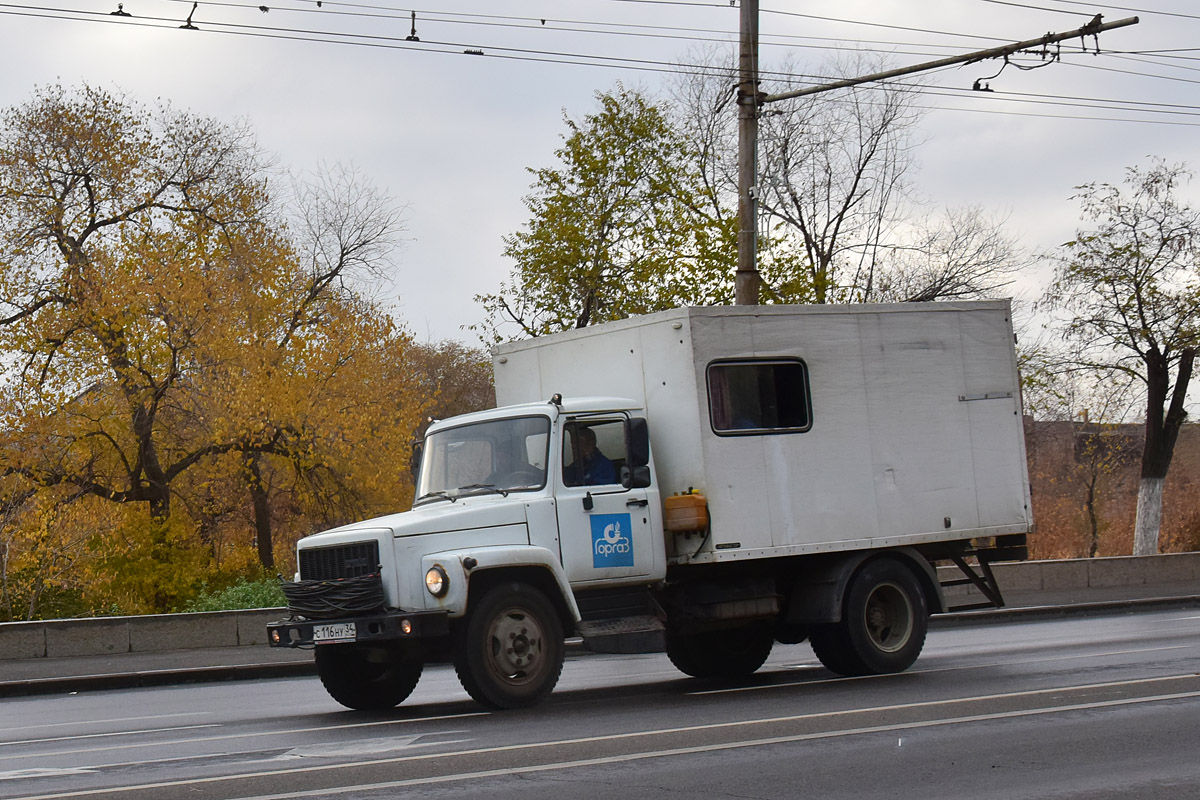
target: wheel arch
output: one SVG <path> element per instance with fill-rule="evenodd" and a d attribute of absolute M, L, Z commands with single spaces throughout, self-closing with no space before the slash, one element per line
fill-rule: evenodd
<path fill-rule="evenodd" d="M 506 580 L 528 583 L 546 595 L 559 614 L 564 630 L 572 630 L 581 616 L 565 572 L 551 551 L 545 548 L 521 545 L 462 549 L 428 554 L 422 557 L 421 574 L 435 565 L 443 567 L 450 579 L 450 590 L 444 597 L 431 600 L 426 597 L 426 602 L 449 611 L 452 619 L 463 619 L 469 612 L 472 603 L 493 586 Z"/>
<path fill-rule="evenodd" d="M 888 552 L 893 553 L 902 561 L 906 561 L 919 581 L 925 597 L 929 614 L 941 613 L 946 610 L 945 598 L 934 565 L 913 548 L 899 548 Z"/>
<path fill-rule="evenodd" d="M 569 636 L 574 630 L 575 624 L 580 618 L 578 609 L 569 590 L 564 594 L 563 586 L 551 570 L 544 566 L 534 565 L 522 565 L 518 566 L 500 566 L 477 569 L 471 573 L 468 584 L 467 611 L 481 597 L 495 587 L 507 583 L 521 583 L 528 584 L 542 593 L 553 606 L 560 619 L 564 631 Z"/>
<path fill-rule="evenodd" d="M 922 590 L 930 614 L 945 611 L 944 597 L 933 565 L 915 550 L 906 546 L 874 551 L 857 551 L 825 557 L 804 566 L 794 574 L 784 619 L 787 624 L 818 624 L 841 622 L 846 596 L 855 576 L 869 563 L 881 559 L 890 559 L 900 562 L 912 572 Z"/>

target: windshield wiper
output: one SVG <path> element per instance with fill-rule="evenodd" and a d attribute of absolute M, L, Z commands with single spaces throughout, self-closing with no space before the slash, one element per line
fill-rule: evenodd
<path fill-rule="evenodd" d="M 441 499 L 448 500 L 453 503 L 457 501 L 457 496 L 449 494 L 449 492 L 442 490 L 430 492 L 417 498 L 416 502 L 419 503 L 428 499 Z"/>
<path fill-rule="evenodd" d="M 471 490 L 477 490 L 482 489 L 491 491 L 507 497 L 508 491 L 504 489 L 497 488 L 494 484 L 481 484 L 477 483 L 459 487 L 458 491 L 461 492 Z"/>

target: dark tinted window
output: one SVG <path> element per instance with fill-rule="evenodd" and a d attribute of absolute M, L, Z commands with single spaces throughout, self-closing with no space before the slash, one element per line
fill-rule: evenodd
<path fill-rule="evenodd" d="M 735 435 L 806 431 L 812 426 L 807 366 L 801 360 L 763 360 L 757 361 L 718 362 L 709 365 L 707 377 L 711 426 L 714 431 L 723 435 Z"/>

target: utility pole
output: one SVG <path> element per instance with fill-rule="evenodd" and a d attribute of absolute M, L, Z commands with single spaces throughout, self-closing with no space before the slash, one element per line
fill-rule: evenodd
<path fill-rule="evenodd" d="M 735 304 L 740 305 L 758 305 L 760 280 L 756 262 L 756 245 L 758 188 L 756 184 L 757 122 L 760 107 L 766 104 L 927 71 L 943 67 L 997 58 L 1075 38 L 1096 37 L 1102 32 L 1139 23 L 1138 16 L 1103 24 L 1101 14 L 1080 28 L 1062 33 L 1048 33 L 1041 37 L 1011 44 L 793 91 L 770 95 L 758 91 L 758 0 L 743 0 L 741 8 L 738 104 L 739 134 L 739 203 L 738 265 L 735 280 Z"/>
<path fill-rule="evenodd" d="M 757 270 L 757 140 L 759 107 L 763 101 L 758 88 L 758 25 L 759 7 L 758 0 L 742 0 L 740 10 L 739 82 L 737 93 L 738 125 L 738 260 L 735 278 L 735 305 L 757 305 L 759 301 L 760 276 Z"/>

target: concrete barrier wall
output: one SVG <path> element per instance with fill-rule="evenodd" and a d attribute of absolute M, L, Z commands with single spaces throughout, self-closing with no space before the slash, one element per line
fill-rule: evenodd
<path fill-rule="evenodd" d="M 266 623 L 286 616 L 286 609 L 259 609 L 252 610 L 4 623 L 0 624 L 0 659 L 50 658 L 211 647 L 266 645 Z"/>
<path fill-rule="evenodd" d="M 1042 592 L 1059 594 L 1070 591 L 1121 587 L 1162 586 L 1166 592 L 1177 586 L 1180 592 L 1188 594 L 1200 593 L 1200 552 L 1188 553 L 1064 560 L 1013 562 L 994 564 L 992 568 L 1001 589 L 1007 595 L 1027 595 Z M 980 594 L 973 586 L 963 586 L 946 590 L 947 597 Z M 957 567 L 942 567 L 938 571 L 943 580 L 962 576 Z"/>
<path fill-rule="evenodd" d="M 260 609 L 256 610 L 5 623 L 0 623 L 0 659 L 51 658 L 180 649 L 266 645 L 266 622 L 286 616 L 286 609 Z M 1026 595 L 1042 592 L 1062 593 L 1074 590 L 1149 585 L 1178 588 L 1180 594 L 1200 594 L 1200 552 L 1151 556 L 1002 563 L 992 567 L 1003 592 Z M 947 591 L 948 597 L 978 593 L 973 587 L 956 587 Z M 958 569 L 942 567 L 944 578 L 957 577 Z"/>

